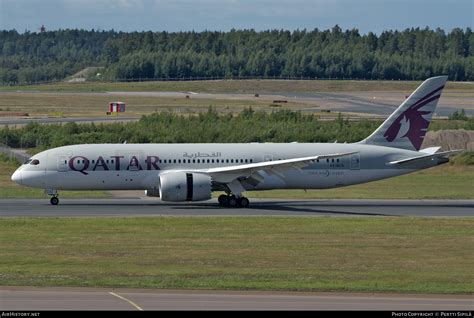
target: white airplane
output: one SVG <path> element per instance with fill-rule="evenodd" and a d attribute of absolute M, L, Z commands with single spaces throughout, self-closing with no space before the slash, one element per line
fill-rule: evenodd
<path fill-rule="evenodd" d="M 448 76 L 440 76 L 427 79 L 366 139 L 355 143 L 259 143 L 237 144 L 85 144 L 65 146 L 44 151 L 33 156 L 14 172 L 10 179 L 19 184 L 44 189 L 51 197 L 51 205 L 59 204 L 58 190 L 145 190 L 146 196 L 159 197 L 164 201 L 196 201 L 209 200 L 213 191 L 225 191 L 218 199 L 220 205 L 234 207 L 247 207 L 250 201 L 242 195 L 245 191 L 275 189 L 324 189 L 352 185 L 402 175 L 448 162 L 448 155 L 459 151 L 437 152 L 441 147 L 433 147 L 419 150 Z"/>

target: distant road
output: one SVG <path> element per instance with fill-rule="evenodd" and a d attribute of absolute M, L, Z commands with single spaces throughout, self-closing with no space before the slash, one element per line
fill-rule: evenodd
<path fill-rule="evenodd" d="M 29 123 L 40 123 L 44 124 L 65 123 L 74 122 L 79 123 L 116 122 L 122 122 L 139 121 L 140 117 L 114 116 L 109 116 L 107 117 L 75 117 L 53 118 L 0 118 L 0 125 L 25 125 Z"/>

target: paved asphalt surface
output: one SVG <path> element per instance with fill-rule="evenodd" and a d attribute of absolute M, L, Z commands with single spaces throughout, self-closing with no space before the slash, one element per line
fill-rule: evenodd
<path fill-rule="evenodd" d="M 310 200 L 252 199 L 250 208 L 220 208 L 215 200 L 198 203 L 168 203 L 153 199 L 60 199 L 60 203 L 57 207 L 50 205 L 49 198 L 43 199 L 8 199 L 0 200 L 0 217 L 17 216 L 66 217 L 94 216 L 99 217 L 120 216 L 159 216 L 163 215 L 178 216 L 312 216 L 359 216 L 363 217 L 386 216 L 450 217 L 465 217 L 474 216 L 474 200 Z"/>
<path fill-rule="evenodd" d="M 287 97 L 292 98 L 310 100 L 317 104 L 324 104 L 325 100 L 342 106 L 334 106 L 330 107 L 331 111 L 336 112 L 349 112 L 362 113 L 387 116 L 394 112 L 399 105 L 399 103 L 386 102 L 381 98 L 375 100 L 371 100 L 366 97 L 361 97 L 353 95 L 349 93 L 329 93 L 314 92 L 310 93 L 298 93 L 286 94 Z M 436 116 L 448 116 L 463 107 L 456 106 L 455 104 L 451 104 L 446 99 L 436 107 Z M 311 112 L 320 111 L 320 108 L 309 107 L 302 111 Z M 474 111 L 468 107 L 466 107 L 465 112 L 470 116 L 474 115 Z M 465 103 L 470 103 L 467 99 Z"/>
<path fill-rule="evenodd" d="M 474 300 L 472 296 L 420 295 L 404 295 L 309 293 L 257 292 L 199 291 L 151 290 L 129 289 L 117 289 L 58 288 L 13 287 L 0 287 L 0 307 L 1 311 L 10 310 L 393 310 L 397 311 L 404 310 L 454 311 L 474 309 Z"/>

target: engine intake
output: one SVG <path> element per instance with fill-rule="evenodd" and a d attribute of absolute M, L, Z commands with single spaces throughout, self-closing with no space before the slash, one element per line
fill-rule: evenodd
<path fill-rule="evenodd" d="M 160 177 L 159 193 L 161 200 L 166 201 L 178 202 L 185 201 L 199 201 L 208 200 L 211 198 L 212 186 L 212 181 L 210 176 L 198 173 L 174 172 L 162 174 Z"/>

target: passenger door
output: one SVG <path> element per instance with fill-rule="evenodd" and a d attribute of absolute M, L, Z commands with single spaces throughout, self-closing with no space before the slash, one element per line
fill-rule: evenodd
<path fill-rule="evenodd" d="M 57 161 L 57 170 L 60 172 L 64 172 L 68 171 L 68 163 L 69 157 L 66 155 L 59 155 Z"/>
<path fill-rule="evenodd" d="M 351 157 L 350 165 L 350 169 L 353 170 L 360 170 L 360 154 L 353 154 Z"/>

